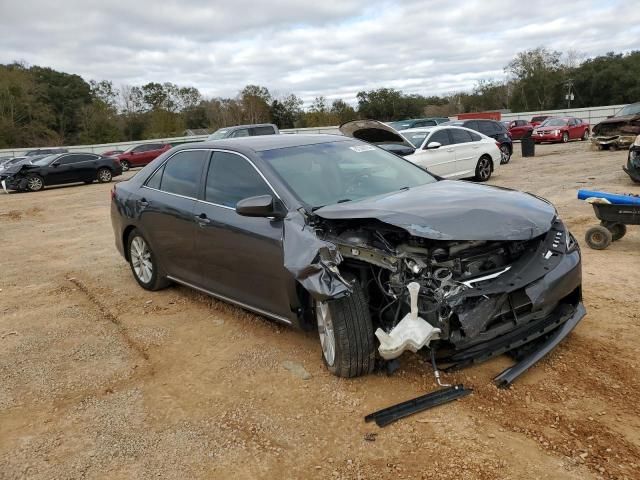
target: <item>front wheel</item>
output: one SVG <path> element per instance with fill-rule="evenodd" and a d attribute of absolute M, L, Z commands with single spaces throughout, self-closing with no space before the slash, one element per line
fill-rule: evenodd
<path fill-rule="evenodd" d="M 510 160 L 511 154 L 511 152 L 509 146 L 505 144 L 504 144 L 500 146 L 501 158 L 501 164 L 508 164 Z"/>
<path fill-rule="evenodd" d="M 97 174 L 97 178 L 100 183 L 106 183 L 111 182 L 112 178 L 112 173 L 110 169 L 106 168 L 102 168 L 98 170 Z"/>
<path fill-rule="evenodd" d="M 42 190 L 44 187 L 44 182 L 42 177 L 38 175 L 31 175 L 27 177 L 27 182 L 26 187 L 28 191 L 34 192 Z"/>
<path fill-rule="evenodd" d="M 349 296 L 334 300 L 314 302 L 318 331 L 322 350 L 323 360 L 329 371 L 336 376 L 349 378 L 365 375 L 373 372 L 375 366 L 376 352 L 376 345 L 373 327 L 363 290 L 357 281 L 353 287 L 353 293 Z"/>
<path fill-rule="evenodd" d="M 128 255 L 131 268 L 135 279 L 142 288 L 153 291 L 162 289 L 169 285 L 169 282 L 161 272 L 156 258 L 150 246 L 139 230 L 135 229 L 130 234 L 128 240 Z"/>
<path fill-rule="evenodd" d="M 487 156 L 482 156 L 478 161 L 475 172 L 475 178 L 477 181 L 484 182 L 490 179 L 492 172 L 492 163 L 491 159 Z"/>
<path fill-rule="evenodd" d="M 564 132 L 562 135 L 562 143 L 568 143 L 569 141 L 569 136 L 567 132 Z"/>
<path fill-rule="evenodd" d="M 120 162 L 122 169 L 123 172 L 130 170 L 130 163 L 126 160 L 121 160 Z"/>
<path fill-rule="evenodd" d="M 584 141 L 588 140 L 589 136 L 589 131 L 587 130 L 585 130 L 581 138 L 582 141 Z"/>

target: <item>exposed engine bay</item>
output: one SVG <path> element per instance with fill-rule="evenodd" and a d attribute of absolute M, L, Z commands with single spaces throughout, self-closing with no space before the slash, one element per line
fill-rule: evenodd
<path fill-rule="evenodd" d="M 566 251 L 578 247 L 561 222 L 556 221 L 548 233 L 529 240 L 507 241 L 454 241 L 436 240 L 413 236 L 403 229 L 375 220 L 351 220 L 345 221 L 319 221 L 314 226 L 318 238 L 335 245 L 342 259 L 340 271 L 352 271 L 366 288 L 372 320 L 378 328 L 376 335 L 380 341 L 379 354 L 387 360 L 398 357 L 404 350 L 416 351 L 436 340 L 445 341 L 452 349 L 465 348 L 479 342 L 485 342 L 517 326 L 520 317 L 524 318 L 532 312 L 534 299 L 523 288 L 546 274 Z M 393 346 L 394 329 L 411 316 L 411 286 L 415 286 L 417 316 L 428 323 L 432 330 L 417 331 L 415 321 L 411 327 L 403 326 L 401 330 L 411 329 L 412 334 L 396 332 L 398 337 L 414 335 L 414 339 L 405 339 L 401 349 L 398 341 Z M 548 314 L 558 303 L 552 300 L 540 313 Z"/>

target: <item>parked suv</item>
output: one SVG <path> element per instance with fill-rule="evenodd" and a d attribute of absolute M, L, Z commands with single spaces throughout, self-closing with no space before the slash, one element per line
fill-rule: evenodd
<path fill-rule="evenodd" d="M 254 124 L 252 125 L 243 125 L 220 128 L 208 137 L 207 141 L 217 140 L 221 139 L 243 137 L 253 136 L 272 135 L 280 133 L 277 126 L 273 124 Z"/>
<path fill-rule="evenodd" d="M 123 171 L 127 171 L 131 168 L 136 167 L 141 167 L 146 165 L 166 151 L 171 149 L 172 145 L 165 143 L 148 143 L 132 147 L 116 157 L 120 162 Z"/>
<path fill-rule="evenodd" d="M 512 139 L 506 127 L 503 123 L 497 121 L 486 119 L 471 119 L 467 120 L 460 120 L 450 121 L 441 125 L 447 125 L 462 126 L 479 132 L 489 137 L 494 139 L 500 144 L 499 146 L 501 153 L 501 164 L 506 164 L 508 163 L 513 152 L 513 144 Z"/>

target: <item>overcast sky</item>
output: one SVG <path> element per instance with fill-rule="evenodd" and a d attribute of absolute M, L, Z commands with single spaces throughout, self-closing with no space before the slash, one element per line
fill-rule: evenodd
<path fill-rule="evenodd" d="M 246 84 L 266 85 L 273 94 L 295 93 L 308 101 L 318 95 L 352 101 L 358 91 L 385 86 L 427 95 L 471 89 L 479 79 L 503 78 L 503 68 L 517 52 L 542 45 L 563 51 L 575 49 L 587 56 L 640 49 L 640 9 L 636 0 L 618 1 L 451 1 L 317 0 L 311 1 L 289 0 L 181 0 L 102 0 L 0 0 L 0 63 L 20 61 L 82 75 L 85 79 L 112 80 L 116 86 L 156 81 L 196 87 L 207 96 L 233 96 Z"/>

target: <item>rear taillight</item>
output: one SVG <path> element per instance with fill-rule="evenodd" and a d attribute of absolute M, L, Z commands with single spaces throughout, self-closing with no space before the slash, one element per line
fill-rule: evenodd
<path fill-rule="evenodd" d="M 495 142 L 496 145 L 499 149 L 501 147 L 501 143 L 499 142 Z"/>

